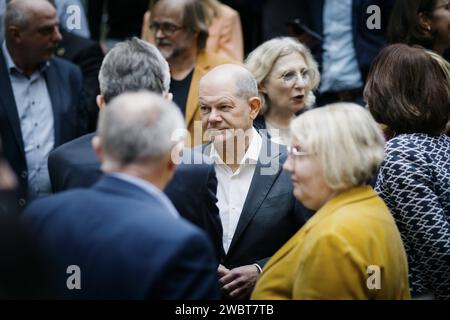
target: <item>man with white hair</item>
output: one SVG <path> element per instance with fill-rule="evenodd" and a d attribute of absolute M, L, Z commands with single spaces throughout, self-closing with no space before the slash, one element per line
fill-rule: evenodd
<path fill-rule="evenodd" d="M 102 170 L 107 174 L 90 189 L 76 189 L 39 200 L 31 204 L 24 213 L 24 219 L 34 232 L 39 244 L 48 255 L 52 263 L 52 273 L 55 287 L 62 291 L 63 297 L 79 299 L 209 299 L 218 297 L 217 279 L 215 271 L 216 265 L 212 248 L 203 232 L 181 218 L 176 210 L 162 191 L 173 176 L 176 166 L 172 157 L 182 146 L 182 142 L 173 140 L 172 133 L 184 128 L 183 116 L 176 105 L 157 95 L 145 92 L 123 94 L 116 98 L 100 112 L 98 134 L 93 141 L 93 146 L 102 163 Z M 75 265 L 81 277 L 71 286 L 66 271 Z"/>

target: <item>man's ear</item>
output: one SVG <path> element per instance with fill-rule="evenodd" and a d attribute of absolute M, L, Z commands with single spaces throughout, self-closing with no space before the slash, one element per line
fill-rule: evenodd
<path fill-rule="evenodd" d="M 102 109 L 106 104 L 106 103 L 104 99 L 103 95 L 97 95 L 96 100 L 97 105 L 99 109 Z"/>
<path fill-rule="evenodd" d="M 100 162 L 103 162 L 104 154 L 104 152 L 102 142 L 100 137 L 98 136 L 96 136 L 92 139 L 91 144 L 93 149 L 97 157 Z"/>
<path fill-rule="evenodd" d="M 251 97 L 248 101 L 248 103 L 251 109 L 250 114 L 250 115 L 253 121 L 258 115 L 261 107 L 261 99 L 258 97 Z"/>
<path fill-rule="evenodd" d="M 13 25 L 8 28 L 8 33 L 12 39 L 13 39 L 15 43 L 21 43 L 22 39 L 21 30 L 20 32 L 19 28 Z M 6 31 L 5 34 L 6 36 Z"/>
<path fill-rule="evenodd" d="M 421 12 L 418 15 L 418 22 L 420 27 L 424 30 L 431 31 L 432 29 L 432 21 L 425 13 Z"/>

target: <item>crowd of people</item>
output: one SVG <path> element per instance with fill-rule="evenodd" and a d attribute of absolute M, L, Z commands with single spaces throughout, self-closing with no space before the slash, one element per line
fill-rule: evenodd
<path fill-rule="evenodd" d="M 140 0 L 128 26 L 120 27 L 117 19 L 111 33 L 98 43 L 98 30 L 93 30 L 92 15 L 107 10 L 111 18 L 126 7 L 102 1 L 24 0 L 0 0 L 1 30 L 0 81 L 0 298 L 99 299 L 246 299 L 450 299 L 450 65 L 447 59 L 450 47 L 450 0 L 401 0 L 379 1 L 351 0 L 297 1 L 286 7 L 298 10 L 295 33 L 289 21 L 284 32 L 278 23 L 265 21 L 262 29 L 271 37 L 255 45 L 248 43 L 248 21 L 234 1 L 200 0 Z M 79 29 L 68 27 L 68 7 L 75 5 L 81 10 Z M 26 267 L 35 270 L 26 277 L 19 276 Z M 261 8 L 273 8 L 277 5 L 268 0 Z M 369 28 L 368 18 L 378 22 Z M 368 8 L 378 8 L 371 17 Z"/>

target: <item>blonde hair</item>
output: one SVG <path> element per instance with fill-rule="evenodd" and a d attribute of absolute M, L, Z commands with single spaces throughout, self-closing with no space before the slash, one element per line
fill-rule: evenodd
<path fill-rule="evenodd" d="M 426 52 L 429 56 L 438 63 L 450 87 L 450 63 L 447 61 L 440 55 L 432 51 L 428 50 L 426 50 Z"/>
<path fill-rule="evenodd" d="M 317 64 L 310 51 L 307 47 L 295 39 L 290 37 L 278 37 L 265 42 L 251 52 L 245 61 L 246 68 L 252 72 L 257 81 L 259 86 L 264 82 L 270 73 L 274 65 L 279 58 L 294 53 L 299 53 L 304 59 L 307 66 L 312 72 L 313 76 L 311 78 L 309 91 L 306 100 L 305 105 L 307 108 L 311 106 L 315 103 L 315 97 L 313 93 L 313 90 L 317 89 L 320 81 L 320 75 Z M 263 92 L 259 91 L 262 102 L 261 113 L 267 112 L 267 111 L 270 106 L 268 106 L 266 96 Z"/>
<path fill-rule="evenodd" d="M 384 146 L 385 140 L 380 128 L 367 110 L 358 105 L 350 103 L 338 103 L 311 110 L 304 113 L 291 122 L 291 134 L 307 152 L 317 154 L 326 183 L 332 190 L 341 191 L 367 183 L 376 173 L 384 157 Z"/>
<path fill-rule="evenodd" d="M 426 51 L 431 57 L 431 58 L 435 60 L 439 65 L 446 79 L 449 86 L 450 86 L 450 63 L 446 60 L 440 55 L 432 51 L 428 50 Z M 448 121 L 444 132 L 447 134 L 450 134 L 450 118 Z"/>

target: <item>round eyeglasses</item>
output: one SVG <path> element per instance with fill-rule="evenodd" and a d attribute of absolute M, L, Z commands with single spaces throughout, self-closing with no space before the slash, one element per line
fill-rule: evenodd
<path fill-rule="evenodd" d="M 162 23 L 154 22 L 150 24 L 149 29 L 150 29 L 152 33 L 156 34 L 159 29 L 163 34 L 169 36 L 175 33 L 175 32 L 184 28 L 183 26 L 178 26 L 171 23 L 165 22 Z"/>
<path fill-rule="evenodd" d="M 288 71 L 284 73 L 281 76 L 281 80 L 282 78 L 283 82 L 289 85 L 294 85 L 300 78 L 305 83 L 309 82 L 313 76 L 313 71 L 309 70 L 304 70 L 300 72 L 294 71 Z"/>
<path fill-rule="evenodd" d="M 302 151 L 301 152 L 300 147 L 294 146 L 287 146 L 288 155 L 292 157 L 293 158 L 305 156 L 309 156 L 314 154 L 314 153 Z"/>

